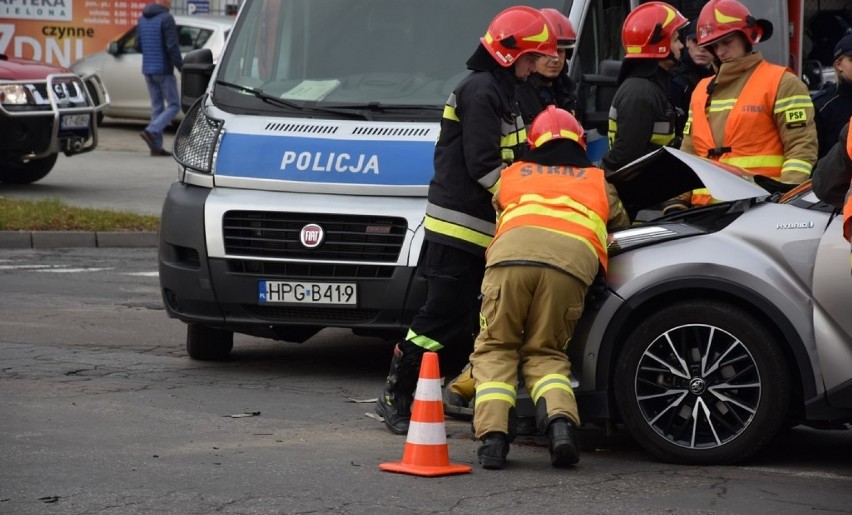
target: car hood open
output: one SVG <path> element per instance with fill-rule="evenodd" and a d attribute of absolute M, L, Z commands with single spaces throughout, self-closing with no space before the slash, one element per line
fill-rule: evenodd
<path fill-rule="evenodd" d="M 650 208 L 687 191 L 703 187 L 707 188 L 715 199 L 722 201 L 733 201 L 770 196 L 769 191 L 742 177 L 748 173 L 739 168 L 714 162 L 673 148 L 663 147 L 634 161 L 607 176 L 607 180 L 615 186 L 622 202 L 629 213 L 634 214 L 641 210 Z"/>

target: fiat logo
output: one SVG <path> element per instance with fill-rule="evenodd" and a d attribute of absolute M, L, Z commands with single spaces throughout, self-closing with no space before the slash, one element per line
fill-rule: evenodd
<path fill-rule="evenodd" d="M 303 246 L 307 248 L 314 248 L 320 245 L 324 238 L 324 231 L 318 224 L 308 224 L 303 227 L 300 232 L 300 241 Z"/>

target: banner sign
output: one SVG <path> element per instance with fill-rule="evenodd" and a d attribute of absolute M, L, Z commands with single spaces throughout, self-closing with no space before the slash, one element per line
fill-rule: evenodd
<path fill-rule="evenodd" d="M 108 44 L 136 25 L 143 9 L 152 0 L 0 0 L 0 53 L 16 57 L 30 59 L 64 67 L 90 54 L 105 50 Z"/>

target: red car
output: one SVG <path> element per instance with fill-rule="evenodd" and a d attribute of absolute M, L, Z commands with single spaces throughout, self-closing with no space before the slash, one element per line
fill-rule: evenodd
<path fill-rule="evenodd" d="M 0 132 L 3 136 L 0 140 L 0 183 L 25 184 L 36 182 L 46 176 L 55 164 L 60 151 L 68 156 L 93 150 L 97 144 L 96 114 L 108 103 L 108 97 L 98 75 L 88 77 L 85 82 L 77 75 L 66 69 L 29 60 L 16 58 L 0 54 Z M 97 105 L 93 99 L 103 99 L 103 103 Z"/>

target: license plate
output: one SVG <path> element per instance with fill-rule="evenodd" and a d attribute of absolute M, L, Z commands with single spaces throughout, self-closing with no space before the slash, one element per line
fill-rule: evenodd
<path fill-rule="evenodd" d="M 90 114 L 72 114 L 70 115 L 63 115 L 60 119 L 60 128 L 65 129 L 73 129 L 88 128 L 90 123 Z"/>
<path fill-rule="evenodd" d="M 269 303 L 320 304 L 357 305 L 357 285 L 349 283 L 286 282 L 275 281 L 258 281 L 258 300 L 260 304 Z"/>

